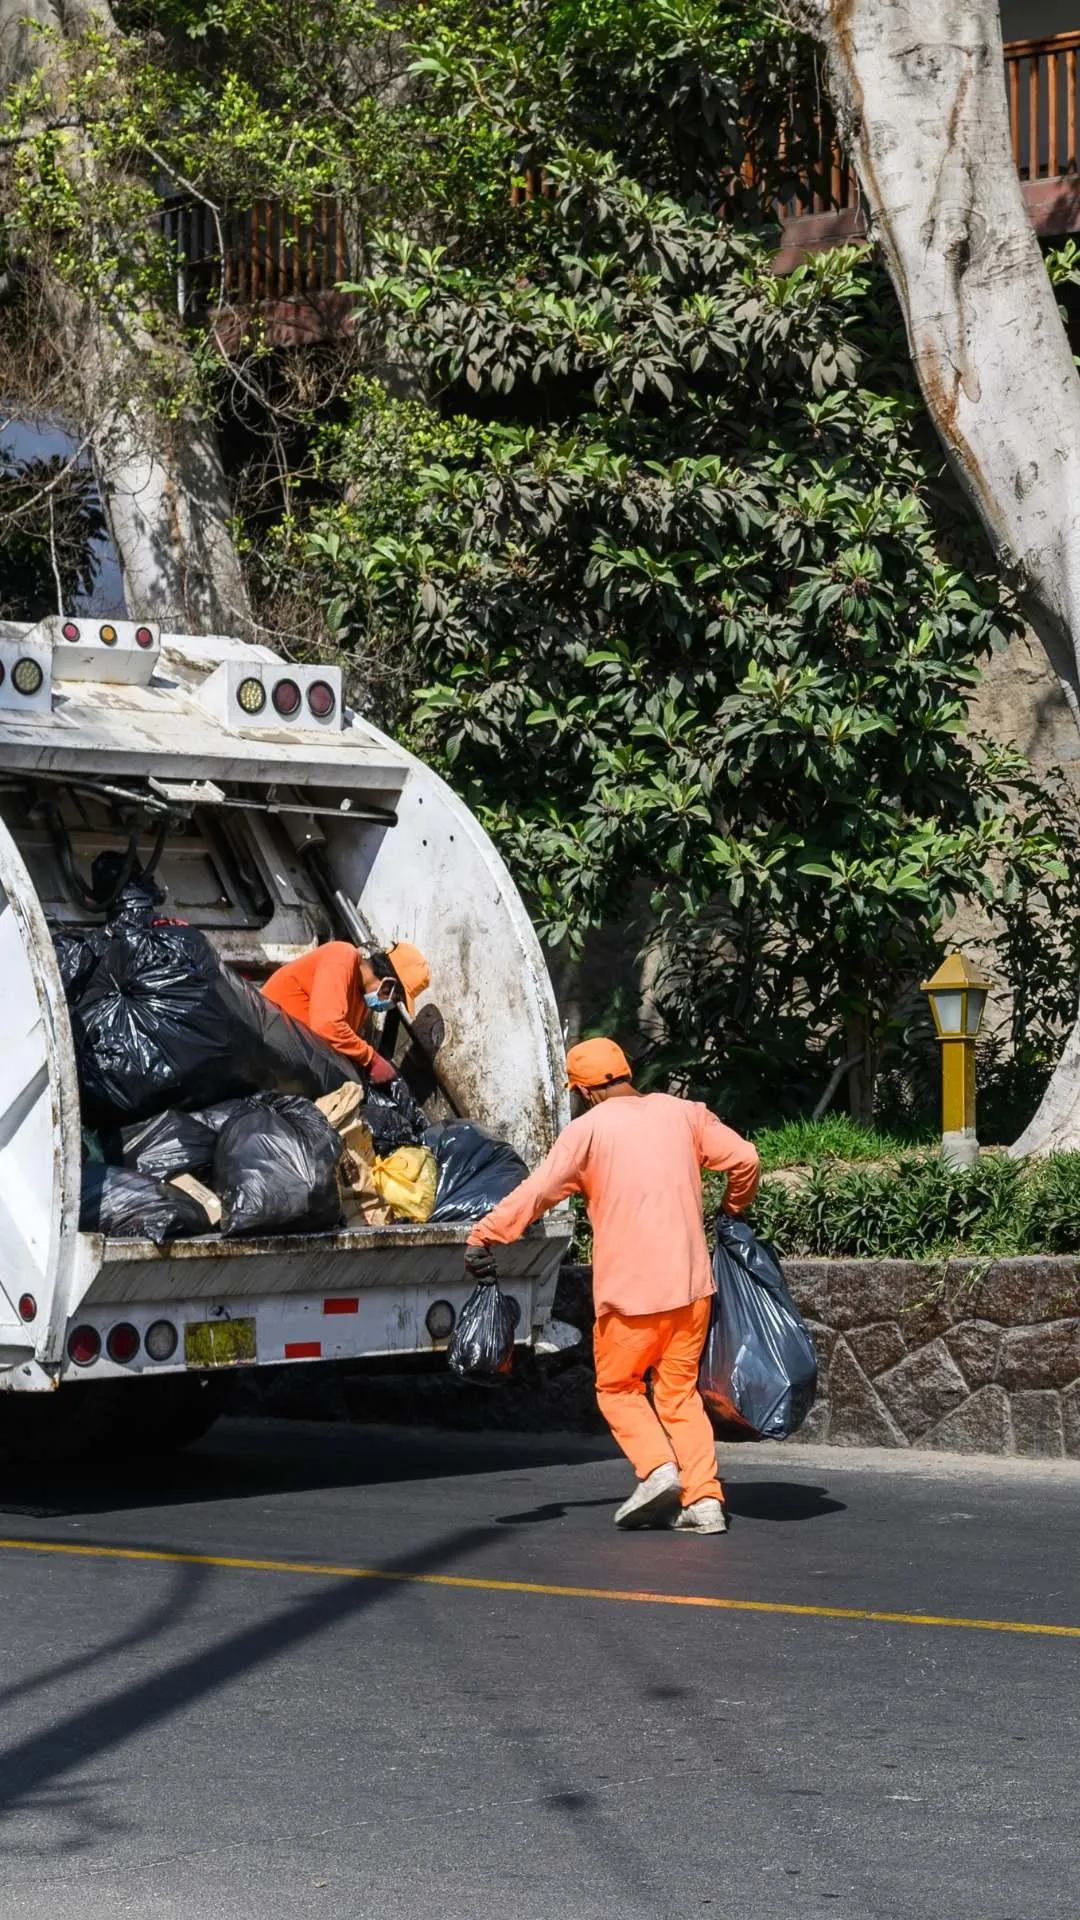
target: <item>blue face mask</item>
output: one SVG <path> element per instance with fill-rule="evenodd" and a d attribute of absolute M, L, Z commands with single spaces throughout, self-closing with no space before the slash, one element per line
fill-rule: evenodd
<path fill-rule="evenodd" d="M 364 999 L 368 1008 L 377 1013 L 385 1013 L 391 1009 L 392 1002 L 380 996 L 379 992 L 365 992 Z"/>

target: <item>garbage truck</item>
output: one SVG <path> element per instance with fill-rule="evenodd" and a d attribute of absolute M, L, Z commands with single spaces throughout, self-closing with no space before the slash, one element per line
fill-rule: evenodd
<path fill-rule="evenodd" d="M 533 1165 L 567 1117 L 563 1049 L 556 1003 L 536 936 L 506 867 L 473 814 L 432 770 L 347 705 L 340 668 L 298 664 L 234 637 L 163 634 L 154 624 L 76 616 L 0 626 L 0 980 L 4 1033 L 0 1056 L 0 1462 L 29 1442 L 34 1454 L 61 1454 L 102 1438 L 136 1446 L 178 1446 L 207 1428 L 235 1369 L 434 1353 L 448 1344 L 465 1297 L 463 1224 L 393 1225 L 247 1241 L 211 1236 L 161 1244 L 79 1231 L 83 1141 L 75 1047 L 53 936 L 102 923 L 88 875 L 101 852 L 151 872 L 168 899 L 162 911 L 203 931 L 224 961 L 253 983 L 330 937 L 381 948 L 409 939 L 430 961 L 431 985 L 401 1042 L 423 1066 L 428 1117 L 468 1116 L 508 1141 Z M 535 1344 L 549 1321 L 556 1276 L 571 1233 L 566 1212 L 554 1214 L 501 1255 L 501 1279 L 518 1307 L 518 1341 Z"/>

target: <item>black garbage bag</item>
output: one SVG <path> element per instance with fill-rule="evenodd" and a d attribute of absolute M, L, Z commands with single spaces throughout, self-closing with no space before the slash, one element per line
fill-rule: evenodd
<path fill-rule="evenodd" d="M 448 1355 L 449 1367 L 461 1377 L 488 1376 L 504 1376 L 512 1371 L 517 1314 L 511 1302 L 495 1282 L 477 1285 L 466 1301 L 458 1318 Z"/>
<path fill-rule="evenodd" d="M 717 1290 L 699 1375 L 700 1392 L 711 1412 L 768 1439 L 786 1439 L 801 1426 L 815 1399 L 818 1361 L 811 1337 L 792 1299 L 770 1245 L 758 1239 L 744 1220 L 722 1213 L 718 1216 L 714 1271 Z"/>
<path fill-rule="evenodd" d="M 175 1109 L 119 1130 L 118 1156 L 124 1165 L 155 1179 L 169 1179 L 180 1172 L 199 1176 L 209 1173 L 213 1163 L 219 1129 L 208 1125 L 202 1114 L 190 1114 Z M 223 1120 L 232 1110 L 234 1103 L 227 1103 L 220 1111 Z"/>
<path fill-rule="evenodd" d="M 361 1075 L 355 1066 L 256 992 L 222 963 L 208 940 L 194 927 L 153 924 L 154 906 L 144 890 L 126 889 L 108 926 L 103 951 L 90 977 L 70 1000 L 84 1113 L 93 1123 L 121 1125 L 175 1108 L 191 1111 L 265 1090 L 316 1098 Z"/>
<path fill-rule="evenodd" d="M 418 1144 L 423 1136 L 426 1140 L 427 1117 L 400 1076 L 386 1085 L 369 1084 L 362 1117 L 370 1128 L 376 1153 L 382 1157 L 405 1145 Z"/>
<path fill-rule="evenodd" d="M 107 944 L 107 936 L 103 927 L 86 931 L 64 930 L 54 932 L 53 941 L 65 994 L 70 1000 L 79 998 L 94 972 Z"/>
<path fill-rule="evenodd" d="M 480 1126 L 466 1120 L 427 1127 L 423 1141 L 434 1153 L 439 1173 L 432 1221 L 473 1221 L 481 1218 L 528 1176 L 528 1167 L 515 1150 Z"/>
<path fill-rule="evenodd" d="M 228 1237 L 256 1237 L 288 1231 L 320 1232 L 334 1229 L 342 1219 L 336 1168 L 343 1149 L 341 1138 L 319 1110 L 306 1099 L 290 1096 L 262 1095 L 239 1104 L 221 1130 L 216 1147 L 212 1186 L 222 1202 L 221 1232 Z"/>
<path fill-rule="evenodd" d="M 213 1229 L 203 1206 L 190 1195 L 131 1169 L 92 1162 L 83 1165 L 79 1229 L 118 1238 L 142 1238 L 157 1242 L 209 1234 Z"/>

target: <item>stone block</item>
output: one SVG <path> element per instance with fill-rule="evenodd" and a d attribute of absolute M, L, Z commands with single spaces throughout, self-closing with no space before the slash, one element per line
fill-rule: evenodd
<path fill-rule="evenodd" d="M 946 1344 L 950 1353 L 973 1392 L 991 1383 L 995 1378 L 1002 1339 L 1002 1330 L 990 1321 L 973 1320 L 961 1323 L 946 1335 Z"/>
<path fill-rule="evenodd" d="M 895 1321 L 887 1321 L 851 1330 L 847 1336 L 848 1344 L 861 1368 L 872 1379 L 897 1364 L 908 1351 L 907 1342 Z"/>
<path fill-rule="evenodd" d="M 795 1445 L 801 1443 L 825 1443 L 829 1438 L 830 1398 L 819 1390 L 819 1394 L 804 1423 L 790 1438 L 788 1444 Z"/>
<path fill-rule="evenodd" d="M 908 1356 L 875 1382 L 878 1394 L 910 1442 L 915 1440 L 944 1419 L 946 1415 L 968 1398 L 968 1386 L 942 1339 L 937 1339 Z"/>
<path fill-rule="evenodd" d="M 1060 1395 L 1062 1415 L 1064 1447 L 1067 1455 L 1074 1458 L 1080 1457 L 1080 1380 Z"/>
<path fill-rule="evenodd" d="M 968 1296 L 967 1317 L 976 1317 L 1007 1326 L 1020 1326 L 1075 1316 L 1078 1287 L 1078 1263 L 1073 1257 L 1032 1256 L 997 1261 L 982 1274 L 975 1263 L 965 1263 L 975 1278 Z"/>
<path fill-rule="evenodd" d="M 1065 1450 L 1061 1400 L 1058 1393 L 1050 1391 L 1022 1391 L 1010 1395 L 1014 1448 L 1017 1454 L 1041 1457 L 1061 1457 Z"/>
<path fill-rule="evenodd" d="M 894 1260 L 844 1260 L 829 1263 L 827 1275 L 827 1297 L 824 1311 L 817 1316 L 842 1331 L 885 1321 L 900 1320 L 907 1313 L 919 1310 L 919 1303 L 934 1290 L 940 1272 L 928 1264 Z"/>
<path fill-rule="evenodd" d="M 837 1337 L 835 1329 L 804 1316 L 806 1325 L 814 1344 L 819 1364 L 819 1377 L 827 1369 Z"/>
<path fill-rule="evenodd" d="M 881 1401 L 873 1386 L 859 1366 L 845 1340 L 840 1338 L 834 1348 L 829 1374 L 829 1417 L 827 1438 L 831 1444 L 904 1447 L 908 1444 L 904 1434 Z"/>
<path fill-rule="evenodd" d="M 996 1379 L 1009 1390 L 1036 1390 L 1065 1387 L 1080 1376 L 1080 1319 L 1051 1321 L 1007 1331 L 1003 1335 Z"/>
<path fill-rule="evenodd" d="M 784 1275 L 793 1298 L 804 1319 L 828 1322 L 830 1317 L 827 1308 L 828 1280 L 828 1263 L 821 1260 L 794 1260 L 784 1263 Z"/>
<path fill-rule="evenodd" d="M 1012 1434 L 1009 1397 L 1002 1388 L 989 1384 L 973 1394 L 924 1435 L 921 1444 L 930 1449 L 974 1453 L 1006 1454 L 1012 1450 Z"/>

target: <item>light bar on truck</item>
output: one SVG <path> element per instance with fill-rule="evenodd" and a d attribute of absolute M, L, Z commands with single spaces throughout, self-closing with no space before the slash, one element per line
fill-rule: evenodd
<path fill-rule="evenodd" d="M 340 732 L 343 724 L 343 693 L 340 667 L 302 666 L 284 662 L 270 662 L 257 657 L 222 661 L 199 691 L 199 701 L 211 711 L 219 723 L 234 730 L 318 730 Z"/>
<path fill-rule="evenodd" d="M 49 623 L 54 643 L 53 673 L 58 681 L 93 680 L 108 683 L 149 685 L 160 654 L 160 630 L 151 623 L 74 616 L 69 618 L 58 617 Z"/>
<path fill-rule="evenodd" d="M 51 712 L 52 702 L 52 651 L 46 642 L 28 637 L 21 640 L 0 639 L 0 708 L 13 714 Z"/>

